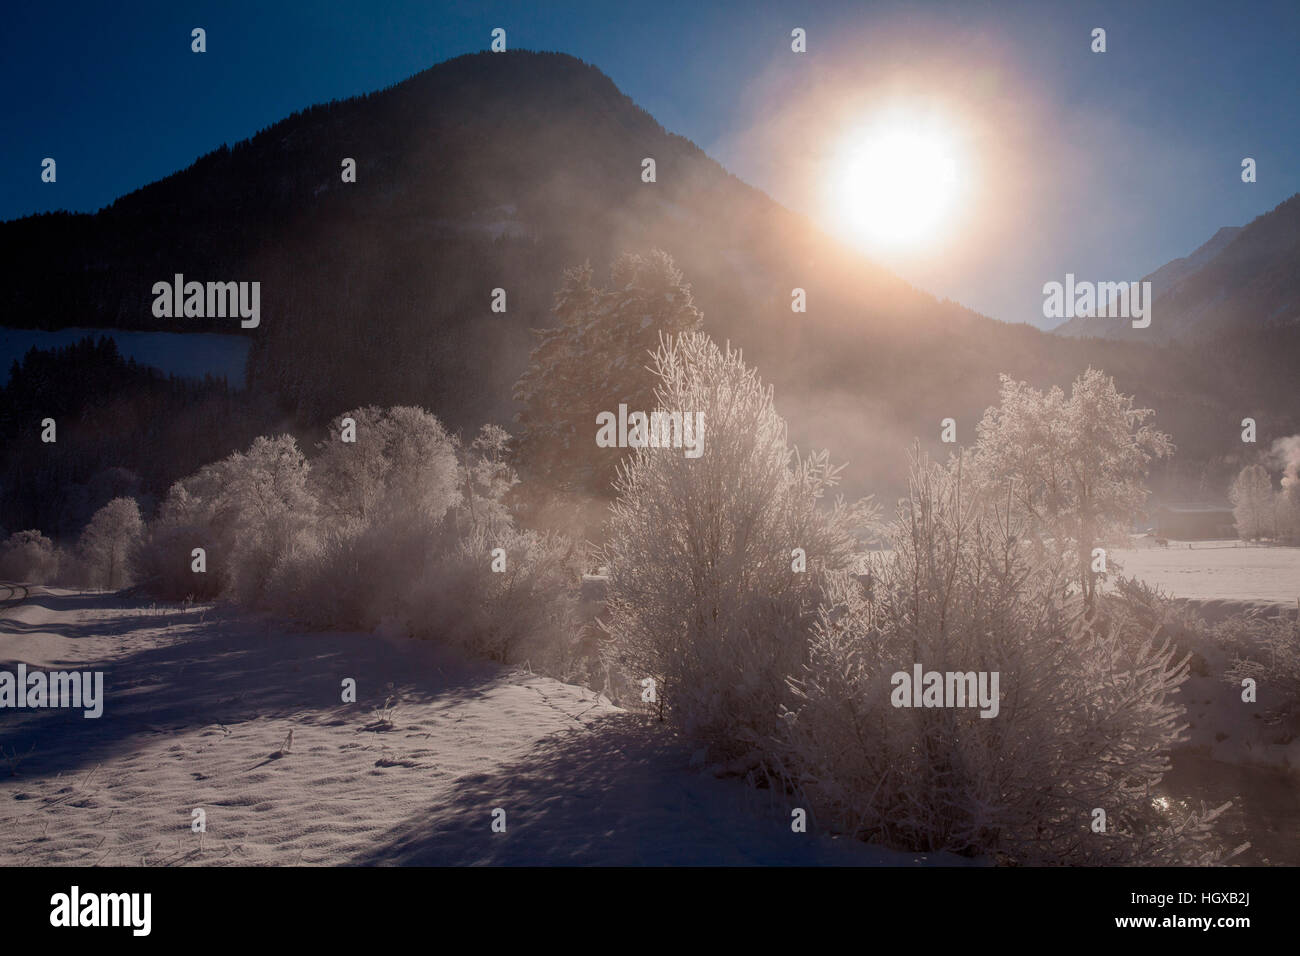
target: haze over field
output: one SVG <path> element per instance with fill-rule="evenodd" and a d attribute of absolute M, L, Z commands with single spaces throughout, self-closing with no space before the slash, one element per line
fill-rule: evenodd
<path fill-rule="evenodd" d="M 981 316 L 917 290 L 732 176 L 694 145 L 664 130 L 597 69 L 564 55 L 509 52 L 460 57 L 377 94 L 311 108 L 89 216 L 39 216 L 0 225 L 0 237 L 14 249 L 13 281 L 0 294 L 8 324 L 50 329 L 71 325 L 241 334 L 250 338 L 245 411 L 207 441 L 210 458 L 228 452 L 267 426 L 315 429 L 344 408 L 366 403 L 425 405 L 455 429 L 471 431 L 485 419 L 509 423 L 519 410 L 511 389 L 527 364 L 532 329 L 546 327 L 563 269 L 589 260 L 603 283 L 613 251 L 665 250 L 677 261 L 712 337 L 737 344 L 773 385 L 800 447 L 825 447 L 854 466 L 845 474 L 847 493 L 897 494 L 904 478 L 896 451 L 918 437 L 937 453 L 939 422 L 953 417 L 963 443 L 997 394 L 999 374 L 1063 387 L 1090 365 L 1107 370 L 1125 392 L 1154 408 L 1179 451 L 1152 476 L 1157 494 L 1174 499 L 1222 496 L 1231 475 L 1247 461 L 1238 436 L 1243 409 L 1270 409 L 1260 422 L 1262 444 L 1300 431 L 1292 395 L 1300 327 L 1271 305 L 1279 324 L 1238 325 L 1191 348 L 1061 338 Z M 222 318 L 156 318 L 152 285 L 177 273 L 202 280 L 215 276 L 259 278 L 268 322 L 254 331 Z M 1247 229 L 1245 237 L 1287 234 L 1267 262 L 1294 261 L 1294 201 Z M 150 451 L 148 492 L 156 496 L 186 471 Z M 1187 281 L 1178 292 L 1186 306 L 1220 300 L 1217 285 Z M 339 180 L 338 153 L 370 156 L 355 184 Z M 32 510 L 0 516 L 11 527 L 50 520 Z M 659 163 L 656 183 L 641 183 L 638 172 L 647 153 Z M 98 400 L 73 394 L 64 399 L 92 420 Z M 75 468 L 88 476 L 104 467 L 103 454 L 90 452 Z M 41 451 L 20 445 L 8 455 L 11 469 Z M 509 289 L 507 312 L 492 312 L 493 288 Z M 806 313 L 792 313 L 791 289 L 805 289 Z M 127 452 L 114 460 L 137 472 L 147 470 Z M 92 269 L 55 249 L 80 248 Z M 1162 330 L 1179 321 L 1158 302 Z M 363 316 L 383 315 L 382 332 L 366 326 Z M 1294 305 L 1293 287 L 1272 293 Z"/>

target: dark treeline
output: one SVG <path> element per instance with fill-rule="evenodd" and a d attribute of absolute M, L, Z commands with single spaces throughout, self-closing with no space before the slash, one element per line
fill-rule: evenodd
<path fill-rule="evenodd" d="M 88 337 L 56 350 L 30 350 L 21 362 L 14 362 L 9 382 L 0 391 L 0 432 L 4 437 L 0 461 L 0 527 L 10 532 L 34 527 L 59 540 L 75 537 L 99 507 L 117 496 L 135 497 L 147 509 L 162 497 L 174 480 L 246 443 L 265 424 L 222 379 L 191 380 L 166 375 L 121 356 L 113 339 Z M 53 419 L 55 442 L 42 441 L 44 420 Z"/>

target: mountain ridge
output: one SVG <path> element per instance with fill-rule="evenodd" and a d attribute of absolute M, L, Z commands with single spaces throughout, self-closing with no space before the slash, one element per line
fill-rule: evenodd
<path fill-rule="evenodd" d="M 1241 227 L 1224 227 L 1187 257 L 1173 260 L 1143 278 L 1152 282 L 1152 326 L 1140 330 L 1101 315 L 1075 316 L 1051 330 L 1065 336 L 1093 336 L 1117 340 L 1194 341 L 1251 326 L 1300 323 L 1300 194 L 1296 194 Z"/>

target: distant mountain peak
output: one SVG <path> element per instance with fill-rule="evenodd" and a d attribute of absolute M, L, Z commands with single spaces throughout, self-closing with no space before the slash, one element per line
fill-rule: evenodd
<path fill-rule="evenodd" d="M 1152 281 L 1152 295 L 1158 298 L 1184 278 L 1203 267 L 1240 234 L 1244 227 L 1236 226 L 1225 226 L 1216 231 L 1213 237 L 1187 256 L 1173 260 L 1143 278 L 1143 281 Z"/>
<path fill-rule="evenodd" d="M 1124 340 L 1140 338 L 1158 342 L 1199 340 L 1234 328 L 1254 328 L 1300 322 L 1300 193 L 1244 226 L 1224 226 L 1188 256 L 1173 260 L 1143 278 L 1152 283 L 1153 316 L 1150 328 L 1132 329 L 1128 323 L 1096 315 L 1075 317 L 1056 327 L 1052 332 L 1070 337 L 1091 336 Z"/>

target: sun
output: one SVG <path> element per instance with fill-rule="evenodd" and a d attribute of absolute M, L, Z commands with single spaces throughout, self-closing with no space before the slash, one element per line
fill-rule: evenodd
<path fill-rule="evenodd" d="M 884 250 L 913 248 L 939 240 L 952 222 L 961 193 L 963 161 L 954 130 L 940 118 L 892 113 L 874 119 L 846 135 L 832 164 L 827 186 L 832 215 L 843 233 L 862 244 Z"/>

